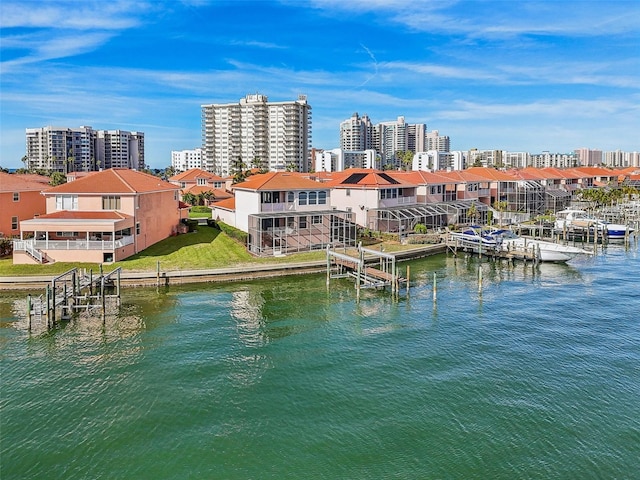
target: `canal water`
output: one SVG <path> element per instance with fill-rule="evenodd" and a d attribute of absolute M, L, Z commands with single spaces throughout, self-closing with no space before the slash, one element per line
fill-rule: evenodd
<path fill-rule="evenodd" d="M 627 479 L 640 477 L 640 255 L 636 243 L 630 250 L 612 244 L 594 257 L 577 259 L 566 265 L 482 262 L 482 290 L 478 284 L 478 258 L 441 255 L 409 263 L 412 287 L 395 302 L 388 292 L 365 290 L 357 303 L 352 280 L 332 280 L 327 290 L 325 275 L 279 278 L 246 283 L 125 290 L 121 316 L 109 319 L 104 330 L 100 319 L 72 322 L 50 333 L 27 333 L 12 314 L 13 296 L 3 292 L 0 303 L 1 431 L 1 479 L 361 479 L 384 478 L 413 479 Z M 437 299 L 433 299 L 433 274 L 436 273 Z"/>

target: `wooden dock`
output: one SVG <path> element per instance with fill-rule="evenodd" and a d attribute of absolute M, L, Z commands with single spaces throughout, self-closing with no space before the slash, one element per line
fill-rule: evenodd
<path fill-rule="evenodd" d="M 31 330 L 33 320 L 46 321 L 46 329 L 53 329 L 57 324 L 58 320 L 68 320 L 82 310 L 86 312 L 96 309 L 100 309 L 104 323 L 106 314 L 106 301 L 110 298 L 115 299 L 118 307 L 120 303 L 120 279 L 121 271 L 120 267 L 107 274 L 102 273 L 102 266 L 98 275 L 94 276 L 92 271 L 81 271 L 75 268 L 53 278 L 43 294 L 36 297 L 27 296 L 26 305 L 26 314 L 28 322 L 28 329 Z"/>
<path fill-rule="evenodd" d="M 331 278 L 337 278 L 354 277 L 358 297 L 361 288 L 382 288 L 391 287 L 392 295 L 397 295 L 401 284 L 408 284 L 408 280 L 400 276 L 396 263 L 396 255 L 365 248 L 358 245 L 358 257 L 354 257 L 345 253 L 340 253 L 327 246 L 327 287 Z"/>

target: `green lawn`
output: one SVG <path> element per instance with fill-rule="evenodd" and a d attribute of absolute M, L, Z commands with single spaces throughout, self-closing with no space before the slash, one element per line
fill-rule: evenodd
<path fill-rule="evenodd" d="M 197 231 L 168 238 L 125 260 L 104 266 L 106 272 L 120 266 L 126 271 L 156 271 L 158 260 L 162 271 L 221 268 L 254 264 L 299 262 L 324 259 L 326 255 L 324 251 L 309 252 L 283 257 L 256 258 L 249 254 L 245 247 L 218 230 L 208 226 L 198 226 Z M 13 265 L 11 257 L 0 260 L 0 276 L 29 275 L 53 275 L 65 272 L 74 267 L 92 269 L 96 273 L 99 269 L 99 264 L 56 263 L 49 265 Z"/>

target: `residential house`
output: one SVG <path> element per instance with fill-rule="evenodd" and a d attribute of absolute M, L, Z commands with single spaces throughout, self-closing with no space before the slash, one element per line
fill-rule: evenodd
<path fill-rule="evenodd" d="M 226 190 L 226 181 L 222 177 L 198 168 L 194 168 L 180 173 L 169 178 L 169 182 L 180 187 L 181 191 L 181 198 L 191 194 L 194 198 L 194 202 L 206 205 L 210 205 L 218 200 L 230 198 L 232 196 Z"/>
<path fill-rule="evenodd" d="M 43 191 L 46 202 L 46 214 L 20 222 L 21 236 L 19 241 L 14 241 L 14 263 L 75 262 L 88 262 L 97 263 L 118 261 L 128 257 L 168 237 L 177 233 L 182 211 L 179 199 L 179 187 L 148 174 L 128 169 L 109 169 Z"/>
<path fill-rule="evenodd" d="M 330 188 L 324 184 L 311 180 L 300 174 L 292 172 L 270 172 L 270 173 L 250 175 L 245 181 L 232 186 L 235 196 L 235 227 L 248 233 L 248 250 L 257 255 L 272 255 L 325 248 L 329 244 L 336 246 L 354 246 L 356 241 L 356 229 L 349 212 L 332 207 Z M 214 208 L 215 214 L 219 215 L 222 210 Z"/>
<path fill-rule="evenodd" d="M 49 177 L 32 174 L 10 174 L 0 171 L 0 203 L 2 207 L 0 211 L 0 237 L 14 237 L 20 235 L 20 221 L 28 219 L 46 213 L 45 197 L 40 194 L 44 190 L 50 188 Z"/>
<path fill-rule="evenodd" d="M 409 232 L 419 223 L 430 224 L 433 212 L 417 203 L 416 192 L 417 186 L 395 172 L 366 169 L 349 169 L 342 172 L 335 172 L 331 175 L 332 179 L 324 183 L 332 189 L 331 197 L 332 205 L 336 208 L 340 207 L 354 213 L 354 221 L 360 226 L 370 230 L 396 233 Z"/>

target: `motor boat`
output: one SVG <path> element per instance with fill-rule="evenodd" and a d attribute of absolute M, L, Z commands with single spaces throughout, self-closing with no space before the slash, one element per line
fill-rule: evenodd
<path fill-rule="evenodd" d="M 476 225 L 460 232 L 451 232 L 451 238 L 456 240 L 461 248 L 466 248 L 478 253 L 494 251 L 503 253 L 532 252 L 541 262 L 566 262 L 578 256 L 592 254 L 592 252 L 578 247 L 524 237 L 520 237 L 510 230 L 506 229 L 484 230 Z"/>
<path fill-rule="evenodd" d="M 554 225 L 555 231 L 564 231 L 567 229 L 576 228 L 593 230 L 594 229 L 607 235 L 609 239 L 623 239 L 635 231 L 632 227 L 622 224 L 609 223 L 594 217 L 589 216 L 586 211 L 575 209 L 566 209 L 556 213 L 556 219 Z"/>

